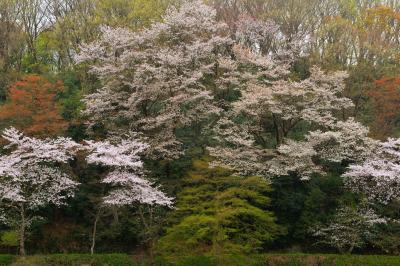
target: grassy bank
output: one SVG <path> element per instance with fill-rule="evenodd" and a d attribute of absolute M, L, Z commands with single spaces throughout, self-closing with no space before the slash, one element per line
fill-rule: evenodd
<path fill-rule="evenodd" d="M 182 258 L 176 258 L 168 260 L 161 258 L 157 258 L 151 261 L 147 261 L 135 262 L 129 255 L 121 254 L 101 254 L 92 256 L 87 254 L 71 254 L 67 255 L 61 254 L 53 255 L 29 256 L 24 258 L 8 255 L 0 255 L 0 265 L 25 266 L 41 266 L 45 265 L 58 266 L 133 266 L 253 266 L 259 266 L 263 265 L 268 266 L 299 266 L 303 265 L 308 266 L 349 266 L 353 265 L 357 266 L 361 265 L 372 266 L 396 266 L 400 265 L 400 257 L 393 256 L 355 255 L 313 254 L 314 255 L 304 254 L 262 254 L 245 256 L 241 255 L 227 255 L 216 257 L 203 256 Z"/>

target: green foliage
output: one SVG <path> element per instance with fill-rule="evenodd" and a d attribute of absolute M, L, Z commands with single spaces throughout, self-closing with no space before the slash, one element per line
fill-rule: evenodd
<path fill-rule="evenodd" d="M 280 177 L 275 179 L 272 185 L 274 189 L 271 196 L 272 200 L 272 207 L 278 218 L 279 223 L 287 228 L 288 234 L 278 239 L 278 246 L 288 247 L 288 245 L 295 245 L 297 243 L 306 250 L 312 250 L 313 246 L 313 240 L 310 236 L 310 229 L 321 223 L 329 221 L 334 214 L 337 207 L 341 201 L 352 201 L 352 195 L 344 191 L 341 177 L 337 174 L 332 174 L 325 176 L 316 176 L 311 180 L 307 182 L 300 181 L 298 177 L 294 176 Z"/>
<path fill-rule="evenodd" d="M 272 266 L 308 266 L 312 265 L 329 266 L 339 266 L 362 265 L 373 266 L 377 265 L 390 266 L 394 266 L 399 265 L 400 261 L 399 257 L 391 256 L 380 256 L 340 255 L 318 254 L 253 254 L 250 256 L 241 255 L 235 254 L 237 255 L 228 255 L 205 257 L 191 257 L 172 265 L 187 266 L 195 265 L 204 266 L 259 266 L 263 265 Z"/>
<path fill-rule="evenodd" d="M 0 264 L 1 266 L 10 265 L 15 261 L 16 257 L 17 256 L 5 254 L 0 254 Z"/>
<path fill-rule="evenodd" d="M 207 256 L 194 256 L 183 259 L 182 261 L 181 261 L 175 264 L 177 266 L 212 266 L 217 265 L 216 262 L 216 258 L 211 257 Z"/>
<path fill-rule="evenodd" d="M 371 266 L 376 265 L 386 265 L 384 266 L 398 265 L 400 261 L 399 257 L 381 256 L 368 256 L 346 255 L 312 254 L 290 254 L 274 255 L 276 254 L 268 255 L 269 254 L 261 256 L 264 257 L 261 259 L 259 258 L 260 263 L 253 264 L 248 265 L 270 265 L 279 266 L 310 265 L 333 266 L 358 265 L 367 265 Z M 261 260 L 265 261 L 261 264 Z"/>
<path fill-rule="evenodd" d="M 83 265 L 100 266 L 228 266 L 259 266 L 263 265 L 274 266 L 307 266 L 311 265 L 330 266 L 339 266 L 360 265 L 373 266 L 377 265 L 388 266 L 399 266 L 400 258 L 395 256 L 347 255 L 311 254 L 253 254 L 249 256 L 236 254 L 232 255 L 208 256 L 191 256 L 175 261 L 168 261 L 160 257 L 153 259 L 144 258 L 138 261 L 124 254 L 103 254 L 99 255 L 77 254 L 63 255 L 65 254 L 54 254 L 56 255 L 30 256 L 16 260 L 16 257 L 11 255 L 0 255 L 0 265 L 28 266 L 40 266 L 44 265 L 61 266 L 79 266 Z"/>
<path fill-rule="evenodd" d="M 272 242 L 284 230 L 276 224 L 273 213 L 267 210 L 270 200 L 267 195 L 271 190 L 268 182 L 258 177 L 243 178 L 232 176 L 228 170 L 220 168 L 209 168 L 209 160 L 199 160 L 193 162 L 193 169 L 184 180 L 185 184 L 183 190 L 178 194 L 176 208 L 170 218 L 172 226 L 167 229 L 166 235 L 161 238 L 157 247 L 157 251 L 162 254 L 171 255 L 177 252 L 181 254 L 200 254 L 204 253 L 217 254 L 228 252 L 253 252 L 261 249 L 264 245 Z"/>
<path fill-rule="evenodd" d="M 80 81 L 78 78 L 77 74 L 73 72 L 67 72 L 60 75 L 64 83 L 65 89 L 60 97 L 63 106 L 62 113 L 63 118 L 69 120 L 79 118 L 82 107 L 82 101 L 81 103 L 82 94 Z"/>
<path fill-rule="evenodd" d="M 379 225 L 378 230 L 377 236 L 371 241 L 373 246 L 384 252 L 388 254 L 400 255 L 400 225 L 397 221 L 399 220 L 400 216 L 400 200 L 392 202 L 388 207 L 382 208 L 382 216 L 387 217 L 391 220 L 387 224 Z"/>
<path fill-rule="evenodd" d="M 22 71 L 28 73 L 42 74 L 51 73 L 54 65 L 53 58 L 53 54 L 50 53 L 48 45 L 48 39 L 46 34 L 40 34 L 36 40 L 34 44 L 35 48 L 35 53 L 27 53 L 22 57 L 21 64 Z"/>
<path fill-rule="evenodd" d="M 1 240 L 0 244 L 3 246 L 12 247 L 14 247 L 18 246 L 19 236 L 17 231 L 4 231 L 1 236 Z"/>
<path fill-rule="evenodd" d="M 8 87 L 14 82 L 19 79 L 22 74 L 16 71 L 10 71 L 6 72 L 0 71 L 0 104 L 1 104 L 6 101 L 8 91 Z"/>
<path fill-rule="evenodd" d="M 65 120 L 70 121 L 69 126 L 67 130 L 67 135 L 77 141 L 80 141 L 88 138 L 86 132 L 86 127 L 83 120 L 81 116 L 81 112 L 83 107 L 82 98 L 82 89 L 81 78 L 79 72 L 70 70 L 71 71 L 66 71 L 59 74 L 58 78 L 62 80 L 65 88 L 62 92 L 58 97 L 58 99 L 61 105 L 61 115 Z"/>
<path fill-rule="evenodd" d="M 95 10 L 96 20 L 98 20 L 99 24 L 107 24 L 113 26 L 121 26 L 130 27 L 134 29 L 142 28 L 150 25 L 152 21 L 160 20 L 169 4 L 171 4 L 178 1 L 170 0 L 99 0 Z"/>
<path fill-rule="evenodd" d="M 388 254 L 400 255 L 400 225 L 397 223 L 390 223 L 387 225 L 381 226 L 381 228 L 379 228 L 379 232 L 376 238 L 371 241 L 374 246 L 378 248 L 384 252 Z"/>
<path fill-rule="evenodd" d="M 28 265 L 37 266 L 42 265 L 65 266 L 78 266 L 82 265 L 101 266 L 132 266 L 137 265 L 128 255 L 124 254 L 102 254 L 98 255 L 80 254 L 56 254 L 52 255 L 34 256 L 25 258 L 21 258 L 14 264 L 19 265 Z"/>

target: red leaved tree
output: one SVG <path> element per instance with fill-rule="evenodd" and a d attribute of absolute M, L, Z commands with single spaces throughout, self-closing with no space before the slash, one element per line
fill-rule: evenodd
<path fill-rule="evenodd" d="M 400 117 L 400 78 L 391 78 L 385 77 L 375 82 L 376 88 L 368 93 L 372 100 L 374 113 L 374 120 L 371 126 L 371 132 L 374 137 L 382 140 L 394 134 L 396 120 Z"/>
<path fill-rule="evenodd" d="M 7 101 L 4 105 L 0 106 L 0 122 L 2 127 L 9 126 L 13 126 L 32 136 L 54 136 L 63 132 L 69 124 L 61 117 L 56 99 L 57 94 L 63 90 L 63 85 L 60 81 L 54 84 L 43 77 L 35 75 L 27 75 L 20 81 L 14 83 L 9 88 Z"/>

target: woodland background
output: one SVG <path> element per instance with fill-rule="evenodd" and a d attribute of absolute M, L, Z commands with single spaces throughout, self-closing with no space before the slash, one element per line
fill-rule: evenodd
<path fill-rule="evenodd" d="M 360 198 L 344 188 L 342 177 L 346 164 L 331 166 L 326 176 L 316 176 L 307 181 L 300 180 L 296 175 L 281 176 L 270 183 L 259 177 L 240 178 L 226 168 L 209 168 L 214 159 L 205 148 L 213 143 L 213 135 L 199 133 L 198 124 L 178 129 L 175 136 L 185 148 L 185 152 L 173 158 L 146 158 L 145 163 L 148 177 L 156 181 L 167 195 L 175 198 L 175 208 L 139 205 L 99 212 L 96 206 L 101 199 L 104 188 L 95 182 L 104 174 L 104 168 L 88 165 L 78 157 L 69 163 L 75 178 L 81 185 L 67 206 L 60 208 L 47 207 L 39 211 L 45 218 L 32 225 L 27 246 L 28 253 L 86 253 L 90 251 L 94 220 L 98 217 L 96 253 L 131 253 L 139 256 L 147 254 L 156 255 L 217 253 L 230 252 L 246 253 L 270 251 L 319 252 L 349 251 L 318 239 L 310 230 L 332 220 L 340 206 L 353 206 L 350 216 L 355 217 Z M 101 26 L 122 27 L 138 32 L 148 27 L 155 21 L 162 21 L 168 5 L 180 6 L 187 1 L 171 0 L 0 0 L 0 129 L 15 127 L 30 136 L 39 138 L 65 136 L 79 142 L 85 139 L 102 140 L 111 129 L 99 122 L 89 130 L 89 120 L 84 112 L 83 97 L 100 87 L 101 79 L 89 71 L 91 65 L 87 62 L 77 64 L 75 59 L 83 44 L 97 40 L 101 34 Z M 400 138 L 400 2 L 394 0 L 210 0 L 205 2 L 216 10 L 216 20 L 227 24 L 227 35 L 235 33 L 238 19 L 244 16 L 263 21 L 273 21 L 288 40 L 303 37 L 301 56 L 294 61 L 290 69 L 290 76 L 295 80 L 303 80 L 310 76 L 311 66 L 318 66 L 324 71 L 348 71 L 343 95 L 355 102 L 348 115 L 370 127 L 369 137 L 382 141 L 390 137 Z M 400 224 L 395 222 L 375 227 L 374 237 L 360 242 L 350 251 L 365 254 L 400 254 Z M 0 250 L 5 253 L 16 253 L 18 234 L 11 228 L 3 225 L 0 229 Z M 230 216 L 228 234 L 225 227 L 217 226 L 230 211 L 223 207 L 238 196 L 247 199 L 240 207 L 240 214 Z M 380 209 L 380 213 L 395 220 L 400 218 L 400 201 L 395 200 Z M 238 97 L 234 90 L 219 96 L 227 102 L 234 102 Z M 296 128 L 294 134 L 304 134 L 304 128 Z"/>

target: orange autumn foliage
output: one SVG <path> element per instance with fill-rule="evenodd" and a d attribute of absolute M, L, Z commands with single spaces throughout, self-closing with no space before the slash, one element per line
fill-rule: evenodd
<path fill-rule="evenodd" d="M 61 116 L 59 110 L 56 99 L 57 94 L 63 90 L 63 85 L 60 81 L 54 84 L 42 77 L 35 75 L 27 75 L 23 80 L 16 82 L 10 86 L 8 94 L 8 100 L 4 105 L 0 106 L 0 119 L 2 127 L 9 126 L 13 126 L 32 136 L 41 137 L 54 136 L 63 132 L 66 128 L 68 124 Z"/>
<path fill-rule="evenodd" d="M 395 125 L 396 119 L 398 119 L 400 115 L 400 78 L 383 78 L 375 82 L 376 88 L 370 91 L 368 95 L 372 98 L 374 113 L 374 120 L 371 126 L 371 132 L 373 136 L 379 139 L 385 139 L 388 137 L 393 136 Z"/>

